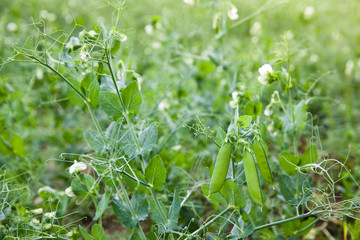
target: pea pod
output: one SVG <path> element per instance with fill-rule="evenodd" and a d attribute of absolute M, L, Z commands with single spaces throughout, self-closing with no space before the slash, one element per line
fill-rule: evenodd
<path fill-rule="evenodd" d="M 259 169 L 266 182 L 273 184 L 273 179 L 267 156 L 263 145 L 260 141 L 256 140 L 253 142 L 253 146 L 256 159 Z"/>
<path fill-rule="evenodd" d="M 215 193 L 219 191 L 223 185 L 225 181 L 229 166 L 231 154 L 231 145 L 230 143 L 226 143 L 224 144 L 223 144 L 217 156 L 217 157 L 214 169 L 210 183 L 210 193 Z"/>
<path fill-rule="evenodd" d="M 260 205 L 261 206 L 263 205 L 262 198 L 262 194 L 259 181 L 259 178 L 256 166 L 255 160 L 252 154 L 247 150 L 246 149 L 244 154 L 243 161 L 243 162 L 245 173 L 246 180 L 248 188 L 250 195 L 254 202 Z"/>

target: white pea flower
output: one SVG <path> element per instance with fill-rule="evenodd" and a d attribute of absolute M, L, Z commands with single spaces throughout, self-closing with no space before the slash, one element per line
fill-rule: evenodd
<path fill-rule="evenodd" d="M 268 104 L 270 105 L 267 105 L 264 111 L 264 115 L 267 116 L 269 116 L 273 114 L 273 108 L 272 104 Z"/>
<path fill-rule="evenodd" d="M 72 36 L 69 41 L 70 42 L 66 43 L 65 48 L 73 50 L 74 46 L 79 45 L 80 45 L 80 41 L 79 38 L 75 37 Z"/>
<path fill-rule="evenodd" d="M 36 78 L 40 80 L 43 79 L 44 75 L 42 70 L 39 68 L 36 70 Z"/>
<path fill-rule="evenodd" d="M 47 218 L 55 218 L 56 214 L 56 212 L 48 212 L 43 215 Z"/>
<path fill-rule="evenodd" d="M 41 208 L 36 208 L 38 209 L 33 209 L 31 212 L 37 215 L 39 215 L 43 213 L 43 209 Z"/>
<path fill-rule="evenodd" d="M 251 34 L 249 35 L 255 36 L 260 35 L 262 30 L 262 28 L 261 23 L 257 21 L 258 22 L 254 22 L 250 28 L 249 33 Z"/>
<path fill-rule="evenodd" d="M 127 36 L 124 34 L 120 33 L 119 35 L 119 39 L 122 43 L 123 42 L 127 41 Z"/>
<path fill-rule="evenodd" d="M 345 75 L 351 75 L 352 72 L 355 64 L 354 63 L 352 60 L 348 60 L 346 63 L 345 68 Z"/>
<path fill-rule="evenodd" d="M 71 232 L 66 233 L 65 236 L 68 237 L 72 237 L 73 235 L 73 231 L 69 231 Z"/>
<path fill-rule="evenodd" d="M 195 1 L 193 0 L 183 0 L 184 2 L 185 3 L 190 5 L 194 5 Z"/>
<path fill-rule="evenodd" d="M 169 103 L 165 100 L 164 100 L 160 102 L 158 106 L 158 108 L 160 111 L 164 111 L 170 107 Z"/>
<path fill-rule="evenodd" d="M 50 193 L 54 195 L 56 195 L 56 193 L 57 193 L 55 189 L 54 189 L 49 186 L 45 186 L 38 189 L 38 191 L 39 195 L 41 192 L 46 192 Z"/>
<path fill-rule="evenodd" d="M 265 64 L 261 67 L 260 67 L 258 71 L 259 71 L 260 75 L 258 78 L 258 80 L 261 84 L 266 85 L 268 83 L 269 79 L 274 72 L 270 64 Z"/>
<path fill-rule="evenodd" d="M 238 102 L 238 100 L 234 100 L 234 99 L 229 102 L 231 103 L 229 103 L 231 108 L 237 108 Z"/>
<path fill-rule="evenodd" d="M 151 35 L 154 33 L 154 28 L 152 24 L 147 24 L 144 29 L 145 29 L 146 34 Z"/>
<path fill-rule="evenodd" d="M 179 151 L 180 150 L 182 146 L 180 145 L 176 145 L 172 147 L 172 150 L 177 151 Z"/>
<path fill-rule="evenodd" d="M 87 52 L 85 48 L 82 48 L 80 52 L 80 57 L 82 61 L 86 62 L 88 61 L 90 56 L 89 52 Z"/>
<path fill-rule="evenodd" d="M 74 163 L 71 167 L 70 165 L 69 172 L 70 174 L 77 173 L 75 172 L 80 172 L 86 169 L 87 168 L 86 164 L 82 162 L 78 162 L 75 160 L 74 159 Z"/>
<path fill-rule="evenodd" d="M 31 226 L 36 226 L 40 225 L 40 221 L 39 220 L 34 218 L 34 219 L 31 220 L 30 225 Z"/>
<path fill-rule="evenodd" d="M 239 18 L 238 11 L 238 9 L 233 5 L 231 5 L 231 6 L 227 13 L 228 17 L 232 20 L 235 20 Z"/>
<path fill-rule="evenodd" d="M 232 91 L 232 96 L 233 100 L 237 100 L 237 98 L 240 93 L 236 91 L 234 91 L 233 93 Z"/>
<path fill-rule="evenodd" d="M 280 102 L 280 97 L 278 91 L 274 91 L 271 97 L 271 104 L 275 104 Z"/>
<path fill-rule="evenodd" d="M 17 30 L 18 28 L 17 24 L 14 22 L 10 22 L 9 24 L 8 22 L 6 29 L 11 32 L 13 32 Z"/>
<path fill-rule="evenodd" d="M 49 230 L 52 226 L 52 224 L 50 223 L 48 223 L 44 225 L 44 229 L 47 230 Z"/>
<path fill-rule="evenodd" d="M 65 189 L 65 194 L 69 197 L 74 197 L 75 195 L 72 190 L 71 186 Z"/>
<path fill-rule="evenodd" d="M 319 56 L 315 54 L 312 54 L 310 57 L 310 61 L 314 63 L 318 61 L 319 60 Z"/>
<path fill-rule="evenodd" d="M 98 34 L 96 31 L 92 30 L 87 33 L 92 37 L 95 38 Z"/>
<path fill-rule="evenodd" d="M 304 14 L 304 19 L 308 20 L 312 17 L 315 12 L 315 11 L 314 7 L 310 6 L 307 6 L 304 11 L 303 16 Z"/>

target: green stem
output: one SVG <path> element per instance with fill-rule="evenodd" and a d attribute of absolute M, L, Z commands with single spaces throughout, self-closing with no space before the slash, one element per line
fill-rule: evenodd
<path fill-rule="evenodd" d="M 312 212 L 298 216 L 297 216 L 290 218 L 266 224 L 254 228 L 254 231 L 257 231 L 262 229 L 271 227 L 277 225 L 278 225 L 289 222 L 300 219 L 308 217 L 317 215 L 323 213 L 327 212 L 327 210 L 322 210 L 324 211 Z"/>
<path fill-rule="evenodd" d="M 129 196 L 125 187 L 122 182 L 121 175 L 120 177 L 119 172 L 117 172 L 119 179 L 120 187 L 124 197 L 123 198 L 125 201 L 127 205 L 128 206 L 132 216 L 135 218 L 136 218 L 136 214 L 131 204 L 130 200 L 128 196 Z M 138 225 L 140 229 L 140 231 L 145 238 L 146 240 L 146 237 L 141 227 L 139 222 L 138 221 Z"/>
<path fill-rule="evenodd" d="M 167 221 L 166 213 L 164 213 L 159 201 L 158 200 L 154 191 L 152 188 L 149 188 L 151 194 L 153 199 L 154 199 L 156 205 L 158 209 L 161 214 L 162 218 L 163 218 L 164 222 L 168 222 Z"/>
<path fill-rule="evenodd" d="M 115 171 L 125 175 L 130 178 L 145 186 L 150 188 L 150 185 L 136 178 L 135 178 L 126 172 L 124 171 L 115 170 Z"/>
<path fill-rule="evenodd" d="M 223 210 L 223 211 L 208 222 L 207 223 L 203 225 L 198 229 L 194 232 L 189 235 L 189 237 L 192 237 L 196 235 L 200 232 L 205 228 L 209 226 L 218 219 L 228 212 L 231 208 L 232 207 L 227 207 L 227 208 Z"/>
<path fill-rule="evenodd" d="M 123 114 L 130 129 L 131 134 L 135 143 L 137 151 L 141 150 L 140 149 L 139 143 L 132 125 L 132 123 L 129 117 L 127 112 L 126 107 L 123 100 L 119 90 L 117 86 L 116 80 L 111 63 L 111 61 L 109 55 L 108 49 L 106 47 L 105 52 L 107 62 L 106 62 L 108 66 L 112 80 L 113 83 L 115 88 L 120 102 L 123 110 Z"/>

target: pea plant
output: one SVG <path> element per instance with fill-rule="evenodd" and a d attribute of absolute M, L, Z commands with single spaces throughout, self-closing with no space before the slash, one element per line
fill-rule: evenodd
<path fill-rule="evenodd" d="M 92 130 L 84 130 L 84 136 L 91 149 L 89 153 L 63 153 L 59 159 L 68 164 L 67 175 L 70 182 L 64 192 L 44 186 L 37 194 L 45 200 L 42 209 L 31 209 L 28 235 L 46 239 L 107 239 L 106 221 L 113 216 L 125 230 L 129 239 L 213 239 L 271 238 L 292 236 L 296 239 L 310 232 L 318 222 L 349 218 L 357 219 L 359 211 L 356 199 L 341 199 L 334 185 L 348 177 L 356 183 L 345 164 L 324 154 L 317 128 L 312 125 L 307 127 L 307 104 L 314 99 L 301 90 L 292 76 L 289 50 L 285 37 L 279 48 L 279 57 L 273 65 L 266 64 L 259 68 L 258 80 L 262 87 L 261 95 L 254 94 L 244 86 L 233 92 L 230 104 L 233 114 L 226 130 L 220 127 L 216 131 L 207 126 L 198 118 L 198 124 L 186 125 L 194 135 L 204 135 L 209 146 L 218 148 L 217 156 L 212 152 L 214 161 L 207 165 L 205 178 L 190 185 L 182 192 L 168 185 L 169 175 L 190 176 L 185 170 L 173 171 L 162 158 L 161 148 L 158 143 L 159 135 L 157 122 L 141 116 L 142 92 L 142 76 L 130 68 L 122 55 L 127 38 L 124 31 L 115 27 L 100 26 L 92 30 L 80 29 L 77 25 L 69 35 L 62 32 L 47 33 L 44 22 L 35 23 L 36 35 L 21 46 L 10 42 L 14 55 L 3 63 L 18 61 L 37 64 L 67 85 L 67 97 L 75 107 L 90 115 L 88 123 Z M 65 220 L 69 217 L 68 207 L 86 205 L 91 224 L 87 226 Z M 303 132 L 310 127 L 311 140 L 304 140 Z M 234 7 L 230 4 L 231 18 L 236 18 Z M 299 140 L 305 141 L 306 147 L 299 147 Z M 5 204 L 2 209 L 9 209 L 9 204 Z M 8 181 L 4 181 L 2 186 L 7 186 Z M 321 179 L 314 183 L 313 178 Z"/>

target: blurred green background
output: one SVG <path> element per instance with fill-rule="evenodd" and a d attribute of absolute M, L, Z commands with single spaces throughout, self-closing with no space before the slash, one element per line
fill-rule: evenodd
<path fill-rule="evenodd" d="M 172 163 L 189 170 L 193 164 L 194 159 L 210 160 L 216 149 L 204 138 L 194 137 L 192 132 L 182 125 L 196 123 L 196 115 L 215 131 L 219 126 L 226 128 L 233 113 L 229 105 L 231 93 L 244 87 L 260 95 L 262 86 L 257 82 L 258 68 L 265 63 L 272 63 L 275 70 L 281 70 L 282 64 L 276 65 L 280 41 L 287 35 L 293 77 L 296 87 L 314 97 L 309 106 L 312 119 L 307 121 L 304 139 L 308 139 L 313 125 L 318 126 L 323 148 L 330 156 L 346 162 L 353 171 L 355 178 L 359 180 L 360 150 L 360 30 L 359 26 L 360 4 L 358 0 L 338 1 L 334 0 L 306 1 L 229 1 L 195 0 L 194 5 L 178 0 L 134 0 L 126 2 L 117 26 L 127 35 L 128 39 L 121 51 L 121 57 L 127 68 L 132 69 L 141 75 L 143 80 L 141 89 L 143 102 L 139 119 L 158 122 L 159 144 L 164 143 L 165 147 L 162 153 L 168 161 L 169 167 Z M 94 128 L 85 112 L 74 107 L 67 99 L 65 84 L 46 70 L 32 63 L 16 62 L 1 66 L 0 75 L 0 170 L 8 176 L 17 176 L 16 183 L 30 190 L 15 201 L 34 204 L 37 189 L 45 185 L 64 190 L 67 181 L 66 169 L 71 163 L 69 155 L 67 161 L 58 156 L 63 153 L 86 153 L 89 149 L 83 135 L 83 131 Z M 77 35 L 83 28 L 90 30 L 102 25 L 109 29 L 116 23 L 116 1 L 92 0 L 0 0 L 0 56 L 3 62 L 14 54 L 9 42 L 32 45 L 36 39 L 35 23 L 44 21 L 48 35 L 57 36 L 61 33 Z M 226 17 L 228 4 L 237 6 L 239 18 L 233 21 Z M 103 126 L 108 124 L 103 112 L 97 112 Z M 216 30 L 214 20 L 215 16 L 225 16 L 225 22 L 218 21 Z M 15 151 L 10 151 L 8 145 L 12 140 Z M 343 194 L 351 194 L 351 186 L 347 187 Z M 282 150 L 273 146 L 274 156 Z M 262 93 L 271 95 L 271 89 Z M 171 140 L 165 142 L 166 138 L 172 134 Z M 215 65 L 211 58 L 219 62 Z"/>

